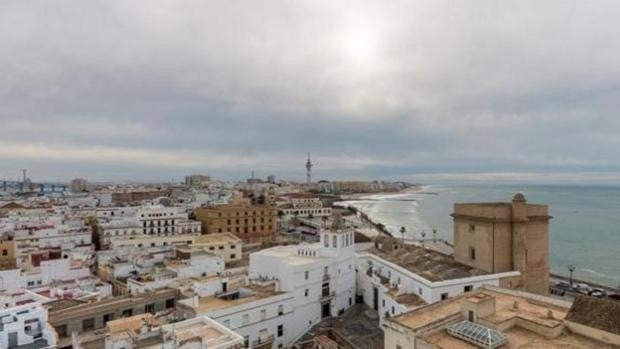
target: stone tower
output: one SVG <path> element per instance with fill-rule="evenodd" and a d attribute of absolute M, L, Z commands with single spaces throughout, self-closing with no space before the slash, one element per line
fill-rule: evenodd
<path fill-rule="evenodd" d="M 520 271 L 522 276 L 517 279 L 507 281 L 500 286 L 524 289 L 531 292 L 546 294 L 549 286 L 548 231 L 550 217 L 546 205 L 528 204 L 523 194 L 516 194 L 511 202 L 473 203 L 455 204 L 452 216 L 454 220 L 454 256 L 456 261 L 491 273 L 498 273 L 510 271 Z"/>

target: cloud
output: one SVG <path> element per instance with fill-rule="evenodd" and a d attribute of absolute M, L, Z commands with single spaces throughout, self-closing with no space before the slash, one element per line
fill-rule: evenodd
<path fill-rule="evenodd" d="M 620 171 L 618 145 L 620 94 L 620 40 L 615 33 L 619 4 L 614 1 L 587 3 L 576 1 L 463 2 L 447 1 L 242 2 L 238 1 L 129 2 L 117 0 L 96 3 L 59 0 L 43 3 L 25 0 L 0 3 L 0 164 L 0 176 L 11 176 L 21 168 L 34 168 L 64 180 L 78 173 L 98 179 L 168 179 L 197 169 L 241 178 L 253 168 L 292 178 L 303 179 L 304 154 L 310 150 L 317 163 L 317 175 L 326 178 L 414 178 L 421 173 L 575 173 L 588 180 L 587 174 Z"/>

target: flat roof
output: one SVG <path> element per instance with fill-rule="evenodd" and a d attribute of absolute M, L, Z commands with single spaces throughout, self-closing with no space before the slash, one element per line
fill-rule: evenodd
<path fill-rule="evenodd" d="M 573 334 L 568 331 L 563 332 L 561 335 L 555 338 L 549 338 L 527 330 L 517 326 L 514 326 L 503 332 L 507 339 L 506 344 L 500 348 L 534 348 L 557 349 L 564 349 L 568 348 L 583 349 L 595 348 L 600 349 L 612 349 L 616 347 L 604 344 L 603 342 L 595 341 L 582 336 Z M 445 329 L 427 335 L 423 335 L 423 339 L 437 348 L 446 349 L 479 349 L 479 347 L 452 336 Z"/>
<path fill-rule="evenodd" d="M 240 288 L 236 291 L 246 289 L 253 292 L 251 295 L 230 300 L 212 296 L 200 298 L 197 306 L 191 305 L 191 302 L 184 302 L 184 304 L 188 305 L 194 309 L 198 313 L 222 309 L 262 299 L 284 293 L 275 291 L 275 284 L 263 286 L 254 284 Z M 228 293 L 235 292 L 232 291 Z"/>
<path fill-rule="evenodd" d="M 298 245 L 282 245 L 276 246 L 266 249 L 255 252 L 252 254 L 276 257 L 281 258 L 291 265 L 301 265 L 315 263 L 320 260 L 325 259 L 325 257 L 318 256 L 309 256 L 299 255 L 297 252 L 300 247 L 305 247 L 310 248 L 315 247 L 319 247 L 321 243 L 314 243 L 316 244 Z"/>
<path fill-rule="evenodd" d="M 462 305 L 467 302 L 477 303 L 491 298 L 495 298 L 495 313 L 484 318 L 485 322 L 497 325 L 513 319 L 516 317 L 547 327 L 555 327 L 561 325 L 569 309 L 558 305 L 543 302 L 545 297 L 539 296 L 538 299 L 524 297 L 508 292 L 495 291 L 488 288 L 483 288 L 470 293 L 466 293 L 447 300 L 414 310 L 391 319 L 393 321 L 413 329 L 421 328 L 441 319 L 460 313 L 462 309 Z M 548 311 L 553 312 L 553 318 L 548 317 Z M 517 302 L 517 308 L 513 307 Z"/>
<path fill-rule="evenodd" d="M 215 233 L 200 235 L 195 238 L 195 244 L 201 244 L 221 242 L 227 242 L 240 243 L 241 239 L 229 232 L 223 233 Z"/>

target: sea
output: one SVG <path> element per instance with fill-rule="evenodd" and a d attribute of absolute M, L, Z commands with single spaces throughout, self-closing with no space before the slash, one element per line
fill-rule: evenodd
<path fill-rule="evenodd" d="M 436 237 L 452 242 L 453 228 L 451 215 L 454 203 L 511 201 L 515 193 L 523 193 L 529 202 L 549 205 L 552 218 L 550 225 L 549 240 L 550 265 L 552 273 L 569 276 L 568 265 L 575 265 L 574 278 L 588 282 L 614 287 L 620 286 L 620 187 L 593 186 L 517 185 L 433 185 L 423 186 L 421 192 L 363 196 L 358 200 L 347 201 L 346 204 L 354 206 L 366 214 L 377 223 L 381 223 L 398 237 L 401 226 L 406 228 L 406 238 L 421 238 L 424 231 L 426 239 L 434 237 L 432 231 L 436 230 Z"/>

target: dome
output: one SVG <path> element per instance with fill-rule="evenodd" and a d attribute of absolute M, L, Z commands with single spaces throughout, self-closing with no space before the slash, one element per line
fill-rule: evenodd
<path fill-rule="evenodd" d="M 526 201 L 525 197 L 522 193 L 518 193 L 514 195 L 513 200 L 514 201 L 524 202 Z"/>

